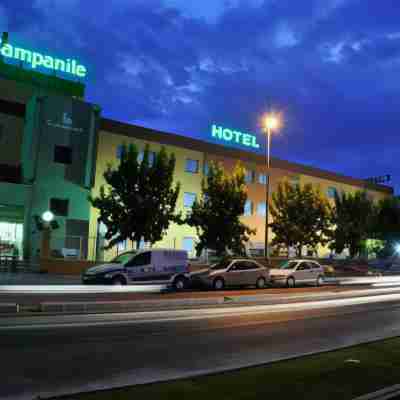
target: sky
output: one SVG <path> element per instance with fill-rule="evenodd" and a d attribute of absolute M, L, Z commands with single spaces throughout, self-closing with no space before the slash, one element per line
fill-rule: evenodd
<path fill-rule="evenodd" d="M 117 0 L 110 1 L 93 0 L 0 0 L 0 31 L 10 31 L 10 41 L 19 40 L 39 49 L 50 49 L 54 53 L 77 58 L 89 67 L 86 100 L 100 105 L 104 117 L 195 137 L 207 136 L 213 123 L 261 135 L 260 117 L 267 111 L 274 110 L 281 113 L 285 125 L 273 136 L 271 152 L 273 156 L 361 178 L 391 174 L 397 194 L 400 188 L 400 137 L 397 132 L 400 125 L 400 7 L 397 0 Z"/>

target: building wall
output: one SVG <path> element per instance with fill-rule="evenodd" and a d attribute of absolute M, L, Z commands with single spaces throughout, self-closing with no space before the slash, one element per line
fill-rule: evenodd
<path fill-rule="evenodd" d="M 180 182 L 181 186 L 181 190 L 177 202 L 176 211 L 186 215 L 188 209 L 184 207 L 184 192 L 194 193 L 198 196 L 201 192 L 201 182 L 203 178 L 203 172 L 204 158 L 203 153 L 168 145 L 164 146 L 169 153 L 175 154 L 176 160 L 174 183 Z M 158 143 L 143 140 L 107 132 L 100 130 L 98 141 L 98 149 L 96 167 L 95 185 L 92 191 L 92 196 L 97 196 L 101 186 L 105 184 L 103 175 L 106 170 L 109 163 L 115 166 L 118 164 L 117 153 L 117 149 L 119 145 L 124 144 L 128 145 L 132 143 L 136 145 L 139 151 L 144 149 L 147 143 L 150 147 L 150 151 L 158 152 L 162 146 Z M 186 225 L 181 225 L 171 224 L 170 228 L 162 240 L 155 245 L 157 247 L 181 248 L 185 238 L 196 238 L 196 230 Z M 97 221 L 99 214 L 97 209 L 91 208 L 90 224 L 89 233 L 91 237 L 95 237 L 97 233 Z M 185 163 L 188 158 L 199 161 L 199 169 L 198 173 L 193 173 L 185 172 Z M 116 249 L 106 253 L 106 259 L 108 259 L 116 254 Z M 128 243 L 128 248 L 132 248 L 132 244 Z"/>
<path fill-rule="evenodd" d="M 168 152 L 174 153 L 176 157 L 175 182 L 181 182 L 181 190 L 177 204 L 177 211 L 184 214 L 188 211 L 184 206 L 183 201 L 185 192 L 201 194 L 201 183 L 204 178 L 204 165 L 212 162 L 221 164 L 226 172 L 231 173 L 239 160 L 231 157 L 227 157 L 170 145 L 164 145 Z M 140 152 L 148 143 L 151 151 L 159 151 L 162 145 L 159 143 L 118 134 L 114 132 L 101 131 L 99 135 L 95 184 L 92 195 L 98 195 L 100 186 L 105 184 L 103 176 L 109 162 L 116 167 L 118 163 L 117 154 L 118 145 L 134 143 Z M 254 181 L 247 184 L 248 197 L 253 205 L 253 211 L 251 216 L 242 216 L 242 221 L 257 232 L 250 239 L 249 246 L 253 248 L 263 248 L 265 237 L 265 216 L 257 213 L 257 204 L 265 203 L 266 193 L 266 185 L 259 182 L 259 175 L 267 173 L 265 165 L 247 160 L 240 161 L 247 171 L 254 171 Z M 328 188 L 334 188 L 339 192 L 353 193 L 358 190 L 362 190 L 362 187 L 306 174 L 283 168 L 277 168 L 272 165 L 270 172 L 270 202 L 272 202 L 272 193 L 276 191 L 280 182 L 285 180 L 303 185 L 309 183 L 318 187 L 333 205 L 334 199 L 328 197 Z M 155 247 L 183 248 L 184 238 L 197 238 L 196 230 L 185 225 L 181 226 L 172 224 L 161 242 L 156 243 Z M 199 161 L 199 170 L 196 174 L 185 172 L 185 165 L 187 157 Z M 97 233 L 97 226 L 98 210 L 92 208 L 90 220 L 90 236 L 95 237 Z M 374 190 L 368 190 L 370 198 L 376 201 L 390 194 Z M 321 247 L 317 250 L 320 256 L 329 256 L 330 250 L 326 247 Z M 105 259 L 109 259 L 117 254 L 117 249 L 105 253 Z M 272 240 L 273 234 L 271 230 L 268 237 Z M 134 247 L 129 242 L 126 249 Z M 273 218 L 269 216 L 269 222 Z"/>
<path fill-rule="evenodd" d="M 22 118 L 11 115 L 5 114 L 0 112 L 0 164 L 16 165 L 20 164 L 21 160 L 21 146 L 23 134 L 24 126 L 24 121 Z"/>

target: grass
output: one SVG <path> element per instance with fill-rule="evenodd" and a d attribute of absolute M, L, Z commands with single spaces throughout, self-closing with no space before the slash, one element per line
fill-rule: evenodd
<path fill-rule="evenodd" d="M 395 338 L 340 350 L 266 365 L 213 375 L 164 383 L 129 387 L 121 389 L 117 389 L 63 397 L 64 400 L 132 400 L 141 399 L 148 400 L 159 399 L 222 400 L 248 400 L 273 399 L 284 400 L 288 399 L 327 400 L 332 399 L 349 400 L 361 395 L 389 386 L 400 383 L 400 338 Z"/>

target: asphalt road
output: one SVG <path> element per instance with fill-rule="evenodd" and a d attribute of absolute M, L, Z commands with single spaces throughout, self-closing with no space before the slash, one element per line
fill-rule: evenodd
<path fill-rule="evenodd" d="M 31 399 L 39 395 L 43 398 L 52 395 L 142 383 L 212 372 L 257 364 L 307 353 L 345 346 L 400 334 L 400 294 L 394 293 L 374 297 L 300 303 L 287 305 L 232 307 L 214 309 L 165 311 L 124 314 L 84 315 L 69 316 L 2 318 L 0 322 L 0 352 L 2 361 L 0 391 L 0 399 Z"/>
<path fill-rule="evenodd" d="M 323 286 L 319 287 L 311 286 L 307 286 L 292 288 L 268 288 L 260 290 L 250 289 L 216 291 L 210 290 L 199 290 L 180 292 L 143 292 L 129 291 L 130 286 L 124 287 L 101 287 L 97 290 L 93 287 L 71 287 L 71 288 L 35 287 L 31 288 L 23 286 L 17 287 L 0 287 L 0 303 L 35 304 L 43 302 L 56 302 L 65 301 L 72 302 L 93 301 L 97 302 L 112 301 L 157 300 L 170 299 L 192 299 L 216 297 L 244 296 L 259 295 L 282 295 L 286 296 L 302 294 L 312 294 L 332 292 L 345 292 L 357 289 L 369 289 L 370 287 L 366 285 L 361 285 L 355 286 Z"/>

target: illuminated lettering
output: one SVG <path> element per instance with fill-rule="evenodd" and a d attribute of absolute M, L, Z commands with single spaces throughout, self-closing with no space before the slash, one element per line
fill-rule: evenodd
<path fill-rule="evenodd" d="M 251 135 L 247 134 L 244 134 L 243 137 L 243 144 L 247 146 L 251 146 Z"/>
<path fill-rule="evenodd" d="M 87 68 L 83 65 L 79 64 L 77 60 L 68 58 L 66 59 L 55 58 L 44 54 L 19 47 L 15 47 L 8 43 L 3 45 L 0 39 L 0 54 L 5 58 L 13 59 L 23 63 L 29 64 L 32 69 L 36 69 L 40 67 L 54 71 L 59 71 L 79 77 L 84 79 L 87 75 Z"/>
<path fill-rule="evenodd" d="M 229 129 L 223 129 L 223 136 L 224 140 L 229 141 L 231 141 L 233 137 L 233 132 Z"/>
<path fill-rule="evenodd" d="M 240 143 L 241 138 L 242 134 L 240 131 L 233 131 L 233 133 L 235 137 L 235 141 L 236 143 Z"/>
<path fill-rule="evenodd" d="M 261 147 L 257 142 L 257 136 L 253 135 L 235 130 L 234 130 L 213 124 L 211 127 L 211 135 L 212 137 L 225 142 L 231 142 L 235 143 L 244 147 L 248 147 L 258 149 Z"/>
<path fill-rule="evenodd" d="M 12 47 L 10 45 L 6 45 L 2 47 L 1 54 L 5 57 L 12 57 Z"/>
<path fill-rule="evenodd" d="M 85 77 L 87 72 L 86 68 L 82 65 L 78 65 L 80 66 L 77 66 L 76 71 L 76 75 L 80 77 Z"/>
<path fill-rule="evenodd" d="M 217 127 L 216 125 L 212 125 L 212 136 L 214 137 L 218 137 L 216 138 L 222 139 L 222 127 Z"/>
<path fill-rule="evenodd" d="M 15 48 L 14 53 L 14 58 L 15 58 L 20 61 L 25 62 L 31 63 L 32 61 L 32 53 L 31 51 L 19 48 Z M 13 57 L 12 54 L 11 57 Z"/>

